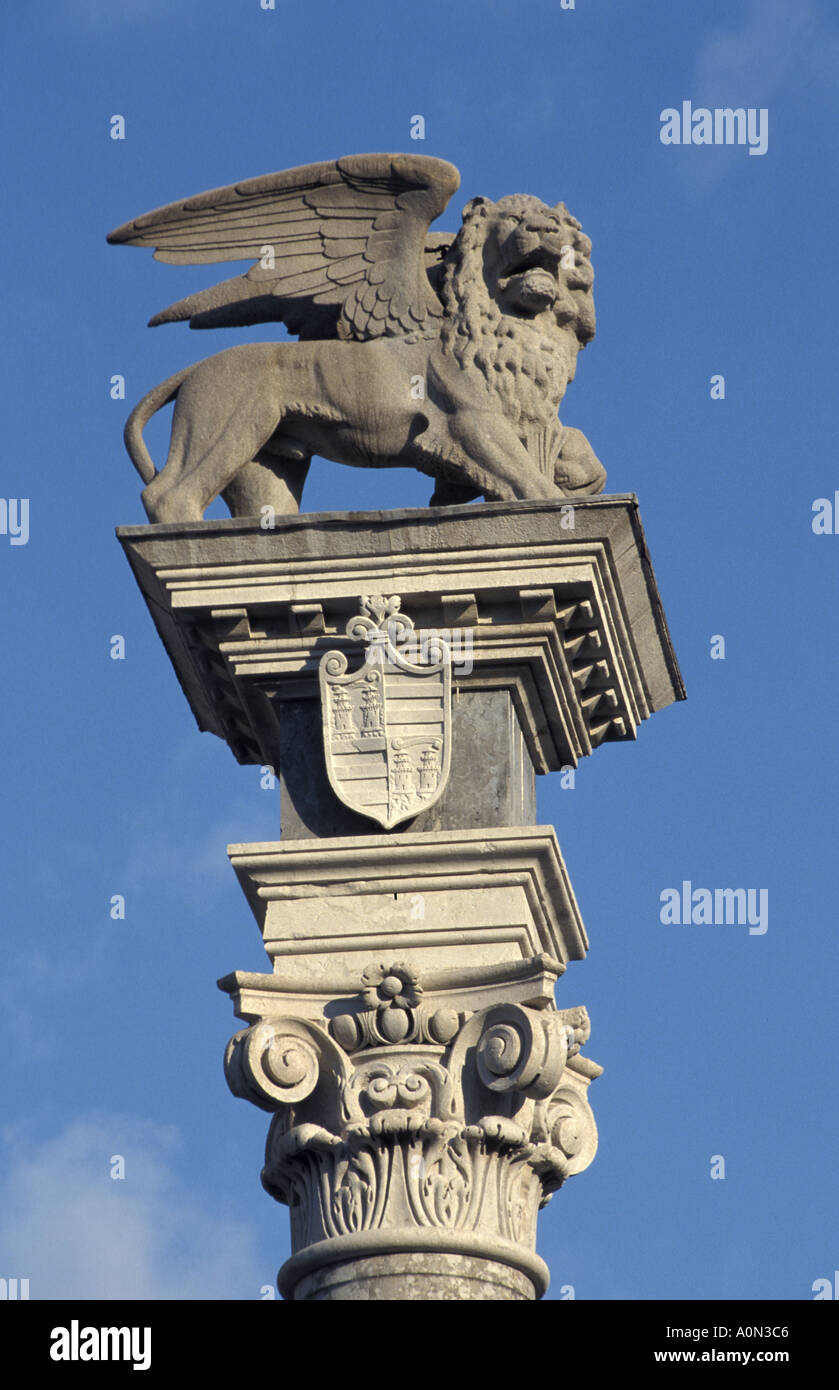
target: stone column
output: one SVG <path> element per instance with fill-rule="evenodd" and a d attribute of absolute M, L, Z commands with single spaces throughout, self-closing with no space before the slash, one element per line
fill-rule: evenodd
<path fill-rule="evenodd" d="M 585 1009 L 555 1010 L 553 989 L 569 958 L 582 956 L 586 937 L 551 827 L 475 832 L 433 831 L 231 847 L 230 858 L 260 923 L 272 974 L 234 973 L 219 982 L 250 1027 L 237 1034 L 227 1050 L 226 1071 L 233 1092 L 273 1113 L 262 1180 L 270 1194 L 291 1206 L 293 1256 L 280 1273 L 280 1289 L 288 1298 L 534 1298 L 547 1288 L 547 1270 L 535 1253 L 536 1212 L 567 1177 L 588 1165 L 596 1148 L 596 1129 L 585 1092 L 600 1068 L 578 1053 L 590 1030 Z"/>
<path fill-rule="evenodd" d="M 585 1010 L 548 1011 L 555 973 L 548 958 L 527 963 L 527 971 L 499 973 L 486 987 L 460 984 L 464 972 L 446 971 L 428 976 L 403 960 L 366 966 L 357 998 L 338 1002 L 326 1026 L 293 1014 L 274 1014 L 234 1036 L 225 1063 L 233 1092 L 272 1112 L 262 1179 L 268 1193 L 291 1207 L 293 1255 L 280 1272 L 279 1287 L 285 1298 L 533 1299 L 545 1292 L 549 1274 L 535 1251 L 537 1213 L 566 1178 L 588 1166 L 596 1147 L 596 1127 L 585 1096 L 589 1082 L 601 1069 L 578 1056 L 589 1029 Z M 511 994 L 526 992 L 532 1004 L 498 1003 L 469 1010 L 507 984 Z M 255 1007 L 246 983 L 226 981 L 244 1013 Z"/>
<path fill-rule="evenodd" d="M 120 536 L 199 725 L 225 738 L 238 760 L 276 768 L 281 781 L 282 839 L 230 848 L 231 861 L 262 932 L 270 973 L 235 972 L 219 982 L 246 1026 L 228 1044 L 225 1074 L 234 1093 L 272 1113 L 262 1179 L 268 1192 L 291 1209 L 292 1253 L 280 1271 L 279 1288 L 286 1299 L 527 1300 L 543 1296 L 549 1273 L 535 1251 L 537 1214 L 564 1181 L 589 1166 L 598 1140 L 586 1091 L 602 1069 L 580 1052 L 590 1033 L 584 1007 L 556 1007 L 554 990 L 569 961 L 583 959 L 588 941 L 554 831 L 535 824 L 534 775 L 573 767 L 600 745 L 632 739 L 641 720 L 683 694 L 633 497 L 600 497 L 575 505 L 571 530 L 562 503 L 489 504 L 433 510 L 282 518 L 271 532 L 246 519 L 121 529 Z M 450 662 L 410 705 L 419 673 L 393 649 L 389 622 L 418 635 L 440 633 Z M 399 739 L 386 731 L 379 694 L 358 696 L 360 679 L 398 706 Z M 360 625 L 371 633 L 367 665 L 356 637 Z"/>

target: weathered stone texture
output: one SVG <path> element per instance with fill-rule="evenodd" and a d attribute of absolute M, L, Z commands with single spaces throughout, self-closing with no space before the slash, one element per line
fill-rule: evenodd
<path fill-rule="evenodd" d="M 271 970 L 232 973 L 219 982 L 245 1025 L 227 1046 L 226 1073 L 232 1091 L 271 1114 L 262 1183 L 291 1213 L 292 1254 L 279 1273 L 279 1290 L 292 1300 L 531 1300 L 545 1294 L 548 1269 L 535 1253 L 537 1213 L 560 1187 L 592 1162 L 598 1135 L 586 1093 L 602 1069 L 580 1052 L 590 1033 L 585 1008 L 558 1006 L 553 993 L 569 962 L 585 957 L 587 935 L 553 828 L 535 825 L 535 774 L 574 765 L 599 746 L 631 739 L 644 718 L 684 695 L 633 498 L 600 498 L 578 504 L 571 530 L 561 503 L 535 502 L 361 515 L 287 518 L 271 532 L 248 520 L 122 528 L 121 538 L 199 725 L 225 738 L 238 760 L 273 766 L 281 784 L 282 840 L 231 846 L 230 858 L 261 931 Z M 393 654 L 389 623 L 462 641 L 450 673 L 415 697 L 405 682 L 425 679 Z M 410 794 L 381 765 L 410 739 L 439 741 L 439 775 L 429 809 L 410 814 L 433 777 L 418 761 Z M 352 808 L 378 798 L 380 823 Z M 381 708 L 363 689 L 381 673 Z M 370 639 L 364 651 L 352 637 L 360 622 Z"/>
<path fill-rule="evenodd" d="M 536 822 L 535 772 L 508 691 L 471 691 L 459 693 L 452 707 L 452 761 L 446 789 L 436 805 L 401 824 L 400 828 L 414 831 L 527 825 Z M 312 700 L 284 701 L 279 712 L 279 757 L 281 797 L 281 832 L 284 838 L 364 835 L 369 832 L 371 821 L 336 800 L 324 768 L 320 707 Z"/>
<path fill-rule="evenodd" d="M 361 467 L 413 466 L 437 480 L 434 503 L 478 495 L 499 499 L 573 497 L 602 491 L 606 473 L 581 431 L 561 425 L 557 413 L 581 351 L 595 332 L 589 240 L 561 202 L 550 208 L 534 197 L 474 198 L 465 207 L 459 236 L 428 233 L 460 182 L 456 168 L 442 160 L 414 153 L 358 155 L 261 176 L 166 206 L 113 230 L 110 242 L 155 247 L 158 258 L 182 263 L 253 259 L 249 272 L 175 304 L 152 320 L 153 324 L 187 319 L 198 328 L 280 321 L 306 341 L 239 345 L 181 371 L 147 394 L 126 423 L 125 445 L 144 482 L 143 502 L 153 523 L 200 520 L 207 505 L 221 493 L 234 516 L 258 516 L 265 506 L 280 514 L 296 511 L 312 455 Z M 167 465 L 158 473 L 143 440 L 142 429 L 156 411 L 176 400 Z"/>
<path fill-rule="evenodd" d="M 534 1301 L 534 1284 L 525 1274 L 499 1262 L 467 1256 L 441 1253 L 407 1252 L 325 1265 L 313 1274 L 303 1277 L 290 1294 L 296 1300 L 321 1301 L 377 1300 L 400 1301 Z"/>

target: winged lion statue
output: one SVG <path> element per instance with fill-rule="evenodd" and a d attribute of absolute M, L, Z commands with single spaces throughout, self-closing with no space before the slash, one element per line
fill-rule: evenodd
<path fill-rule="evenodd" d="M 561 425 L 557 410 L 575 371 L 578 352 L 595 334 L 589 240 L 561 202 L 550 208 L 535 197 L 474 198 L 466 205 L 458 235 L 428 232 L 460 184 L 458 170 L 443 160 L 416 154 L 361 154 L 254 178 L 161 207 L 110 232 L 108 242 L 154 248 L 155 258 L 173 264 L 254 261 L 246 272 L 181 300 L 151 318 L 151 325 L 187 320 L 193 329 L 280 322 L 300 340 L 237 345 L 185 368 L 149 392 L 132 411 L 124 431 L 127 450 L 145 484 L 142 503 L 153 522 L 198 521 L 219 493 L 235 517 L 257 515 L 266 506 L 281 514 L 297 511 L 312 455 L 358 467 L 412 466 L 436 480 L 432 506 L 484 496 L 489 500 L 578 496 L 602 491 L 606 474 L 581 431 Z M 158 473 L 143 439 L 143 428 L 156 410 L 175 401 L 166 465 Z"/>

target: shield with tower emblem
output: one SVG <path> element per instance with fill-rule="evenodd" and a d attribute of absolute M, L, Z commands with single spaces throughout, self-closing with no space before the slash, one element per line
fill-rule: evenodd
<path fill-rule="evenodd" d="M 379 822 L 387 830 L 431 807 L 441 796 L 449 775 L 451 735 L 451 663 L 448 645 L 434 634 L 422 643 L 420 662 L 413 662 L 399 647 L 415 640 L 412 620 L 399 612 L 400 598 L 376 596 L 361 598 L 362 612 L 347 623 L 347 636 L 367 642 L 363 666 L 349 673 L 346 653 L 336 650 L 326 653 L 319 667 L 325 758 L 330 784 L 341 801 L 352 809 Z"/>

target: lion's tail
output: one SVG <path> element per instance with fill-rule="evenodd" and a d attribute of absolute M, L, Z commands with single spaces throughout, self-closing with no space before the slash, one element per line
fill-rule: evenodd
<path fill-rule="evenodd" d="M 156 412 L 176 397 L 181 384 L 192 368 L 188 366 L 154 388 L 143 397 L 131 413 L 126 423 L 124 431 L 124 439 L 126 450 L 145 484 L 149 484 L 157 474 L 157 470 L 146 446 L 142 432 L 146 424 Z"/>

